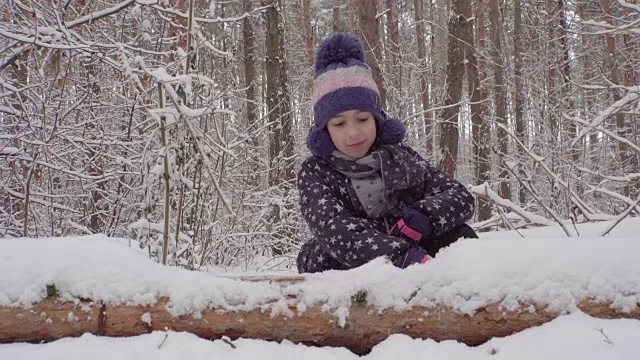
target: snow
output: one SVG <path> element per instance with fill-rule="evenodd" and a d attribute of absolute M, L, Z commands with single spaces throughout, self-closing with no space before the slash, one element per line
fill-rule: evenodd
<path fill-rule="evenodd" d="M 150 326 L 152 325 L 152 317 L 150 313 L 146 312 L 141 317 L 141 319 L 142 321 Z"/>
<path fill-rule="evenodd" d="M 276 314 L 287 314 L 286 305 L 297 305 L 286 298 L 294 294 L 306 307 L 325 303 L 329 312 L 351 304 L 351 296 L 359 291 L 366 291 L 367 303 L 381 310 L 389 308 L 403 310 L 412 305 L 426 305 L 445 304 L 469 314 L 481 307 L 500 301 L 508 310 L 519 302 L 535 302 L 549 304 L 552 310 L 571 311 L 576 309 L 576 301 L 587 298 L 611 301 L 615 307 L 628 312 L 630 304 L 640 303 L 640 262 L 636 260 L 640 249 L 638 236 L 612 236 L 605 241 L 598 237 L 565 238 L 509 238 L 465 239 L 444 250 L 426 266 L 417 265 L 404 270 L 393 267 L 382 257 L 351 271 L 334 271 L 306 276 L 307 281 L 282 287 L 265 283 L 247 282 L 160 265 L 144 258 L 141 252 L 127 247 L 128 241 L 111 239 L 103 235 L 50 239 L 0 239 L 0 306 L 26 306 L 46 298 L 46 285 L 54 284 L 62 297 L 69 300 L 80 297 L 103 301 L 109 304 L 154 304 L 159 297 L 170 297 L 173 315 L 191 314 L 209 307 L 221 307 L 231 310 L 252 310 L 273 302 L 279 303 L 270 309 Z"/>
<path fill-rule="evenodd" d="M 21 150 L 17 148 L 13 147 L 4 147 L 0 148 L 0 155 L 4 156 L 8 156 L 15 155 L 19 154 Z"/>
<path fill-rule="evenodd" d="M 53 284 L 62 299 L 89 298 L 112 304 L 153 304 L 161 297 L 171 298 L 169 310 L 173 315 L 196 314 L 208 307 L 236 310 L 265 309 L 274 317 L 294 317 L 317 305 L 335 316 L 337 326 L 346 325 L 353 294 L 365 292 L 367 304 L 380 310 L 390 308 L 401 311 L 415 305 L 444 304 L 471 315 L 479 307 L 498 302 L 507 310 L 521 303 L 549 304 L 550 308 L 566 314 L 549 323 L 503 338 L 495 338 L 476 348 L 453 341 L 438 342 L 393 335 L 375 347 L 366 359 L 414 359 L 418 356 L 436 359 L 567 359 L 640 359 L 640 320 L 597 320 L 577 310 L 577 302 L 586 298 L 611 302 L 613 307 L 623 311 L 635 310 L 640 302 L 640 262 L 636 259 L 640 250 L 640 218 L 627 218 L 604 237 L 597 236 L 613 222 L 578 224 L 579 237 L 567 237 L 559 226 L 518 230 L 521 235 L 510 231 L 479 234 L 482 238 L 462 240 L 442 251 L 429 263 L 400 270 L 381 258 L 351 271 L 335 271 L 304 276 L 307 281 L 283 285 L 242 281 L 217 273 L 192 272 L 155 263 L 127 239 L 109 238 L 103 235 L 40 239 L 0 239 L 0 306 L 28 306 L 46 297 L 46 286 Z M 76 359 L 95 358 L 147 359 L 168 358 L 272 359 L 302 357 L 306 359 L 351 359 L 357 356 L 342 348 L 313 348 L 284 341 L 280 343 L 243 339 L 233 341 L 235 349 L 223 340 L 211 342 L 186 333 L 156 332 L 128 338 L 102 338 L 87 334 L 77 339 L 66 338 L 47 344 L 0 344 L 0 359 Z M 147 312 L 140 319 L 150 325 L 152 317 Z M 76 314 L 68 313 L 69 322 L 77 319 Z"/>

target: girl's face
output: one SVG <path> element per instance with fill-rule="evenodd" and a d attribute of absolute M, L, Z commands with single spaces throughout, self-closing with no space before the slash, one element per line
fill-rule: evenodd
<path fill-rule="evenodd" d="M 327 128 L 330 136 L 333 143 L 338 150 L 343 153 L 357 159 L 366 155 L 376 139 L 376 129 L 375 120 L 373 116 L 370 112 L 357 110 L 348 110 L 340 113 L 328 121 Z"/>

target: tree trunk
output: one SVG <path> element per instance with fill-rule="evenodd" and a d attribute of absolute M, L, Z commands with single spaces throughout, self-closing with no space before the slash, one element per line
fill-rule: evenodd
<path fill-rule="evenodd" d="M 524 92 L 523 63 L 522 54 L 523 50 L 522 43 L 522 17 L 521 0 L 515 0 L 514 7 L 514 52 L 515 62 L 514 66 L 515 90 L 514 96 L 515 110 L 515 121 L 516 135 L 519 141 L 523 144 L 527 145 L 526 136 L 526 126 L 524 118 Z M 526 189 L 522 184 L 519 188 L 518 197 L 519 204 L 522 205 L 526 203 Z M 524 149 L 518 146 L 519 161 L 524 161 L 525 157 Z M 524 180 L 526 177 L 521 165 L 519 169 L 520 178 Z"/>
<path fill-rule="evenodd" d="M 19 198 L 5 191 L 9 205 L 4 208 L 18 222 L 22 219 L 22 236 L 28 237 L 28 230 L 30 199 L 30 180 L 26 180 L 31 171 L 25 170 L 36 167 L 35 161 L 28 168 L 26 163 L 18 165 L 16 160 L 11 161 L 16 182 L 12 187 L 26 196 Z M 31 65 L 31 48 L 29 47 L 15 54 L 9 60 L 4 53 L 1 62 L 3 66 L 0 70 L 2 74 L 2 79 L 17 89 L 27 88 L 29 82 Z M 18 125 L 24 119 L 29 119 L 29 108 L 24 108 L 28 101 L 21 91 L 8 91 L 9 96 L 3 97 L 3 104 L 12 109 L 3 114 L 9 121 L 3 119 L 3 123 L 15 125 L 6 129 L 15 137 L 12 145 L 17 148 L 30 147 L 19 140 L 19 135 L 22 131 Z M 17 6 L 15 11 L 12 6 L 4 6 L 2 16 L 5 25 L 11 23 L 12 16 L 23 16 L 27 18 L 33 17 L 24 9 Z M 4 92 L 6 86 L 2 86 Z M 4 145 L 0 144 L 0 149 Z M 9 225 L 9 221 L 4 225 Z"/>
<path fill-rule="evenodd" d="M 306 50 L 307 66 L 310 70 L 311 76 L 307 79 L 306 86 L 306 92 L 308 97 L 311 98 L 313 89 L 313 76 L 314 72 L 313 70 L 315 58 L 315 53 L 313 35 L 312 30 L 311 19 L 310 0 L 303 0 L 303 17 L 305 32 L 305 44 Z M 336 19 L 336 8 L 334 7 L 334 33 L 337 25 L 335 23 Z M 339 20 L 339 7 L 338 9 L 338 22 Z M 336 6 L 336 1 L 334 1 L 334 6 Z"/>
<path fill-rule="evenodd" d="M 458 151 L 459 131 L 458 121 L 462 91 L 463 80 L 465 69 L 465 50 L 466 46 L 463 40 L 466 32 L 466 28 L 472 26 L 468 19 L 464 14 L 471 14 L 470 2 L 463 0 L 455 0 L 453 3 L 453 8 L 448 26 L 449 34 L 448 51 L 447 49 L 448 59 L 446 77 L 446 94 L 441 126 L 440 141 L 440 168 L 448 174 L 451 175 L 455 174 Z"/>
<path fill-rule="evenodd" d="M 607 64 L 610 72 L 609 81 L 615 86 L 621 84 L 619 77 L 618 71 L 616 39 L 615 35 L 607 34 L 606 38 Z M 618 169 L 623 173 L 628 173 L 627 168 L 630 164 L 630 157 L 631 151 L 628 145 L 624 142 L 618 141 L 618 153 L 619 165 Z M 622 138 L 628 139 L 630 135 L 629 129 L 626 125 L 624 114 L 620 110 L 615 113 L 616 127 L 618 135 Z M 601 0 L 601 4 L 605 20 L 609 25 L 614 25 L 611 12 L 611 0 Z M 620 89 L 612 89 L 613 102 L 619 101 L 621 98 Z M 626 197 L 630 196 L 630 188 L 628 183 L 623 186 L 623 192 Z"/>
<path fill-rule="evenodd" d="M 347 0 L 346 2 L 347 12 L 347 16 L 348 20 L 344 26 L 346 31 L 354 34 L 358 33 L 357 28 L 357 11 L 355 8 L 357 5 L 354 0 Z"/>
<path fill-rule="evenodd" d="M 342 28 L 340 20 L 340 14 L 341 0 L 333 0 L 332 11 L 332 20 L 333 20 L 332 24 L 333 34 L 337 33 L 342 32 Z M 303 0 L 303 2 L 306 6 L 308 10 L 309 7 L 309 1 L 311 0 Z M 305 19 L 305 25 L 306 23 L 306 17 Z M 310 33 L 310 28 L 309 31 Z"/>
<path fill-rule="evenodd" d="M 564 0 L 558 0 L 558 12 L 559 26 L 561 33 L 559 37 L 560 45 L 562 50 L 562 54 L 561 66 L 563 78 L 563 86 L 561 94 L 562 108 L 562 112 L 573 116 L 574 106 L 573 99 L 571 93 L 571 75 L 570 62 L 569 45 L 567 39 L 567 35 L 569 31 L 566 20 L 566 10 Z M 579 159 L 579 152 L 569 144 L 577 134 L 575 122 L 571 121 L 567 121 L 561 134 L 563 147 L 569 146 L 566 152 L 568 158 L 576 164 Z"/>
<path fill-rule="evenodd" d="M 281 19 L 282 0 L 265 0 L 265 5 L 271 5 L 266 12 L 266 67 L 267 89 L 267 103 L 270 137 L 270 149 L 269 186 L 275 186 L 294 178 L 293 159 L 292 116 L 288 85 L 287 66 L 283 27 Z"/>
<path fill-rule="evenodd" d="M 398 0 L 386 0 L 387 10 L 387 27 L 388 35 L 386 38 L 388 43 L 387 48 L 387 61 L 388 67 L 387 74 L 389 74 L 393 88 L 388 93 L 388 108 L 394 115 L 402 119 L 404 116 L 403 112 L 406 111 L 406 107 L 402 105 L 402 73 L 400 65 L 400 45 L 398 22 Z"/>
<path fill-rule="evenodd" d="M 485 126 L 483 116 L 481 97 L 481 92 L 480 77 L 478 71 L 478 65 L 476 56 L 475 39 L 472 25 L 465 27 L 464 39 L 467 47 L 465 54 L 466 62 L 466 66 L 472 123 L 472 130 L 474 145 L 474 155 L 476 169 L 480 162 L 488 164 L 486 139 L 479 138 L 480 128 Z M 479 197 L 478 216 L 480 221 L 486 220 L 491 217 L 490 205 L 487 198 Z M 483 173 L 478 173 L 477 180 L 477 184 L 481 184 L 488 181 L 488 169 L 484 169 Z M 471 7 L 468 7 L 468 13 L 462 14 L 467 18 L 472 18 Z M 481 1 L 475 4 L 481 5 Z"/>
<path fill-rule="evenodd" d="M 489 47 L 493 64 L 494 80 L 495 112 L 495 120 L 499 123 L 507 127 L 506 99 L 506 83 L 504 77 L 504 66 L 502 46 L 502 17 L 499 6 L 498 0 L 489 0 L 489 11 L 490 21 L 491 43 Z M 497 128 L 497 137 L 499 162 L 500 196 L 505 199 L 511 200 L 511 194 L 508 171 L 504 166 L 503 161 L 508 151 L 508 143 L 509 139 L 506 131 L 501 128 Z"/>
<path fill-rule="evenodd" d="M 178 47 L 186 51 L 188 42 L 188 33 L 186 30 L 188 26 L 187 18 L 178 15 L 174 15 L 172 20 L 169 24 L 169 37 L 177 39 L 170 47 L 171 50 L 176 50 Z M 184 14 L 187 13 L 187 6 L 185 0 L 177 0 L 176 9 Z M 171 60 L 177 60 L 176 58 Z"/>
<path fill-rule="evenodd" d="M 557 10 L 555 0 L 547 0 L 546 7 L 547 35 L 546 47 L 547 49 L 546 58 L 548 71 L 547 78 L 547 90 L 546 97 L 547 99 L 548 135 L 544 134 L 544 124 L 541 124 L 539 136 L 548 136 L 549 151 L 553 154 L 550 156 L 551 166 L 551 171 L 557 174 L 558 166 L 558 145 L 561 139 L 560 134 L 558 114 L 559 116 L 558 103 L 560 96 L 557 90 L 557 84 L 559 57 L 557 53 L 556 38 L 558 34 L 556 30 L 557 26 L 555 14 Z M 561 198 L 560 189 L 556 184 L 556 179 L 551 179 L 551 189 L 550 208 L 555 209 Z"/>
<path fill-rule="evenodd" d="M 624 49 L 623 53 L 627 55 L 624 66 L 625 75 L 624 82 L 625 87 L 630 88 L 638 85 L 638 70 L 637 68 L 640 57 L 638 50 L 638 44 L 630 34 L 624 32 L 623 37 Z M 630 126 L 626 131 L 632 142 L 638 146 L 640 137 L 640 127 L 637 118 L 637 114 L 632 111 L 627 114 Z M 628 148 L 629 173 L 640 173 L 640 167 L 639 154 Z M 635 179 L 631 184 L 629 194 L 636 194 L 640 189 L 640 179 Z M 626 15 L 632 18 L 636 15 L 633 10 L 625 9 Z M 629 4 L 637 5 L 637 0 L 628 0 Z"/>
<path fill-rule="evenodd" d="M 253 23 L 251 17 L 248 16 L 243 19 L 243 33 L 244 55 L 244 59 L 243 63 L 244 67 L 244 76 L 246 92 L 247 120 L 248 129 L 255 131 L 257 127 L 257 111 L 255 77 L 256 77 L 255 60 L 255 44 Z M 244 9 L 245 13 L 251 13 L 253 10 L 253 0 L 244 0 Z M 255 146 L 256 144 L 256 138 L 251 138 Z"/>
<path fill-rule="evenodd" d="M 476 156 L 475 175 L 478 184 L 490 181 L 491 175 L 491 165 L 489 161 L 489 152 L 491 141 L 490 123 L 486 117 L 474 118 L 472 113 L 473 127 L 474 156 Z M 476 0 L 476 9 L 477 49 L 484 54 L 486 50 L 485 21 L 485 10 L 486 6 L 483 0 Z M 483 115 L 487 112 L 487 103 L 488 96 L 486 86 L 482 84 L 486 81 L 486 63 L 485 56 L 478 56 L 477 63 L 480 98 L 480 110 Z M 488 199 L 482 197 L 478 197 L 478 219 L 483 220 L 491 218 L 491 207 Z"/>
<path fill-rule="evenodd" d="M 426 51 L 426 45 L 424 21 L 424 17 L 423 0 L 414 0 L 414 17 L 416 25 L 416 37 L 418 52 L 418 59 L 420 82 L 420 95 L 422 107 L 425 133 L 426 154 L 431 155 L 432 153 L 432 145 L 433 141 L 432 137 L 433 119 L 430 109 L 430 98 L 427 74 Z"/>
<path fill-rule="evenodd" d="M 431 27 L 430 31 L 431 37 L 431 52 L 430 56 L 432 67 L 432 91 L 431 102 L 436 107 L 442 106 L 445 96 L 445 87 L 447 72 L 447 52 L 448 44 L 451 40 L 447 28 L 451 0 L 429 0 L 430 8 L 430 21 Z"/>
<path fill-rule="evenodd" d="M 584 70 L 584 78 L 590 81 L 595 77 L 592 65 L 592 60 L 586 56 L 582 56 L 583 61 L 581 62 Z M 593 101 L 593 92 L 587 89 L 583 89 L 586 100 L 586 108 L 584 111 L 584 118 L 587 119 L 593 111 L 594 106 Z M 587 12 L 587 2 L 590 0 L 580 0 L 577 5 L 578 15 L 582 23 L 588 19 Z M 589 41 L 585 26 L 581 25 L 581 32 L 580 43 L 583 49 L 587 49 L 588 43 Z M 589 137 L 589 150 L 594 150 L 599 141 L 598 139 L 597 132 L 591 131 Z"/>
<path fill-rule="evenodd" d="M 273 316 L 271 311 L 256 310 L 248 311 L 228 311 L 212 308 L 204 310 L 196 316 L 191 315 L 173 316 L 168 311 L 170 299 L 160 299 L 155 305 L 141 306 L 109 306 L 84 300 L 77 303 L 48 298 L 28 309 L 17 307 L 0 307 L 0 343 L 52 341 L 66 337 L 78 337 L 85 333 L 91 333 L 99 336 L 128 337 L 160 331 L 188 332 L 206 339 L 219 339 L 226 335 L 234 340 L 239 338 L 278 341 L 286 340 L 307 345 L 344 347 L 360 355 L 369 353 L 373 347 L 384 340 L 391 334 L 404 334 L 414 338 L 428 338 L 435 341 L 454 340 L 473 346 L 482 344 L 495 337 L 504 337 L 532 327 L 539 326 L 556 318 L 560 314 L 546 310 L 547 304 L 521 304 L 517 310 L 506 310 L 497 303 L 482 308 L 472 315 L 460 313 L 446 306 L 414 307 L 401 313 L 391 309 L 380 312 L 363 302 L 353 301 L 344 323 L 318 305 L 299 313 L 293 298 L 280 315 Z M 580 310 L 591 316 L 602 318 L 619 318 L 640 319 L 640 310 L 624 313 L 614 310 L 609 302 L 583 301 L 578 306 Z"/>
<path fill-rule="evenodd" d="M 359 19 L 360 33 L 364 41 L 364 46 L 368 63 L 372 70 L 372 74 L 380 93 L 381 103 L 382 108 L 386 109 L 386 93 L 381 69 L 382 55 L 382 45 L 380 39 L 378 21 L 376 17 L 377 13 L 377 1 L 371 0 L 357 0 L 356 4 L 359 10 Z"/>

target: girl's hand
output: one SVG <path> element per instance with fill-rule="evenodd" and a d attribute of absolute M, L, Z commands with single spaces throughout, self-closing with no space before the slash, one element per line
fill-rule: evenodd
<path fill-rule="evenodd" d="M 390 235 L 403 238 L 417 243 L 421 241 L 429 238 L 433 230 L 431 222 L 427 217 L 418 211 L 409 207 L 405 207 L 402 211 L 403 216 L 389 231 Z"/>

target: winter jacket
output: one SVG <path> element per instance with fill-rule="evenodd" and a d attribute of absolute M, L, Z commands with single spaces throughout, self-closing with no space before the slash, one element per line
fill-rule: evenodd
<path fill-rule="evenodd" d="M 386 256 L 398 267 L 408 249 L 414 245 L 403 239 L 388 235 L 388 229 L 400 219 L 402 207 L 409 206 L 427 216 L 433 225 L 432 237 L 445 233 L 465 223 L 474 213 L 474 198 L 462 184 L 439 170 L 406 145 L 400 143 L 389 157 L 381 160 L 385 188 L 384 197 L 393 204 L 394 212 L 380 218 L 370 218 L 362 207 L 349 178 L 333 166 L 330 158 L 326 159 L 318 156 L 311 156 L 304 161 L 298 173 L 297 183 L 299 192 L 299 203 L 302 215 L 314 237 L 303 245 L 298 258 L 298 268 L 300 272 L 317 272 L 334 269 L 343 270 L 360 266 L 380 256 Z"/>

